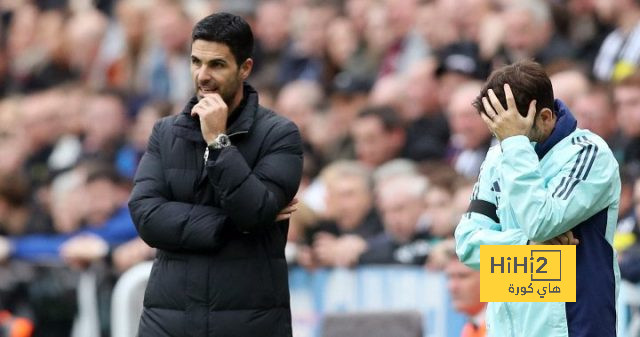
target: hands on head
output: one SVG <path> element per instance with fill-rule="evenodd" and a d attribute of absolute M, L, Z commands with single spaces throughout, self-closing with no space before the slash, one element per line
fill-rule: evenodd
<path fill-rule="evenodd" d="M 529 105 L 527 116 L 523 117 L 519 112 L 517 108 L 514 96 L 509 85 L 505 83 L 504 88 L 507 106 L 506 108 L 503 107 L 495 93 L 492 89 L 488 89 L 488 97 L 482 97 L 482 102 L 485 112 L 480 114 L 483 120 L 494 135 L 500 141 L 512 136 L 521 135 L 528 135 L 534 124 L 536 113 L 536 100 L 532 100 Z"/>

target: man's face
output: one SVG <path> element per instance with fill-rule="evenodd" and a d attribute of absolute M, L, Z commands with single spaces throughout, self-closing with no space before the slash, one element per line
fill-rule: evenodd
<path fill-rule="evenodd" d="M 372 205 L 371 192 L 368 187 L 365 178 L 354 176 L 345 176 L 327 181 L 326 202 L 329 216 L 335 218 L 340 228 L 344 230 L 351 230 L 357 227 L 363 220 Z"/>
<path fill-rule="evenodd" d="M 593 93 L 581 96 L 576 99 L 573 106 L 573 111 L 578 123 L 578 127 L 591 130 L 592 131 L 605 139 L 609 138 L 617 131 L 617 123 L 614 113 L 608 103 L 606 95 Z"/>
<path fill-rule="evenodd" d="M 462 263 L 456 260 L 452 260 L 446 267 L 445 271 L 448 280 L 447 285 L 452 301 L 453 306 L 455 310 L 470 315 L 475 315 L 484 307 L 484 303 L 480 302 L 480 273 L 468 267 Z"/>
<path fill-rule="evenodd" d="M 236 62 L 234 57 L 227 45 L 221 43 L 202 40 L 197 40 L 192 43 L 191 60 L 191 72 L 195 87 L 197 96 L 200 100 L 206 93 L 218 93 L 227 105 L 231 106 L 233 99 L 239 90 L 241 90 L 242 80 L 240 69 Z"/>
<path fill-rule="evenodd" d="M 406 193 L 399 193 L 392 196 L 382 191 L 378 201 L 378 205 L 383 217 L 385 228 L 394 238 L 400 242 L 406 242 L 410 240 L 415 233 L 418 220 L 424 209 L 423 201 L 421 197 L 414 197 Z"/>
<path fill-rule="evenodd" d="M 354 141 L 356 156 L 363 163 L 371 167 L 376 167 L 393 158 L 396 154 L 397 149 L 391 136 L 391 133 L 386 131 L 381 120 L 374 116 L 367 116 L 362 118 L 358 118 L 354 123 L 352 127 L 352 136 Z"/>
<path fill-rule="evenodd" d="M 531 14 L 525 11 L 511 10 L 506 13 L 504 19 L 506 30 L 510 33 L 505 35 L 505 45 L 516 59 L 523 59 L 534 55 L 538 46 L 542 27 L 534 22 L 534 19 Z"/>
<path fill-rule="evenodd" d="M 615 103 L 619 124 L 624 134 L 629 137 L 635 137 L 640 135 L 640 87 L 630 86 L 622 86 L 615 88 Z"/>
<path fill-rule="evenodd" d="M 479 114 L 470 103 L 475 97 L 475 93 L 468 90 L 463 94 L 459 94 L 452 97 L 448 110 L 448 118 L 451 129 L 456 141 L 464 150 L 474 150 L 479 148 L 490 139 L 491 133 Z"/>
<path fill-rule="evenodd" d="M 110 218 L 118 205 L 117 205 L 115 200 L 116 188 L 113 183 L 106 179 L 98 179 L 86 185 L 86 195 L 89 207 L 87 211 L 87 219 L 90 224 L 98 225 L 102 224 Z"/>

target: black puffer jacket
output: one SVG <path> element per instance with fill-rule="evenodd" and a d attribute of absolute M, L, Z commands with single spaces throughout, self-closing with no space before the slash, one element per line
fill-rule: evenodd
<path fill-rule="evenodd" d="M 245 84 L 243 103 L 236 111 L 228 130 L 233 145 L 210 154 L 206 164 L 203 158 L 206 145 L 201 134 L 199 120 L 190 116 L 191 109 L 197 101 L 192 99 L 181 115 L 164 118 L 155 125 L 147 150 L 138 169 L 129 205 L 132 216 L 142 239 L 158 250 L 146 291 L 139 331 L 141 337 L 166 337 L 199 336 L 232 337 L 291 336 L 291 318 L 289 302 L 288 275 L 284 252 L 289 222 L 273 222 L 278 212 L 289 203 L 297 191 L 302 172 L 302 146 L 298 130 L 293 123 L 258 105 L 257 93 Z"/>

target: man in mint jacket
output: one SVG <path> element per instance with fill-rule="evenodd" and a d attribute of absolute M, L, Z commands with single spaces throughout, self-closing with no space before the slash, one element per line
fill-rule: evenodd
<path fill-rule="evenodd" d="M 487 317 L 488 336 L 559 337 L 603 337 L 616 336 L 616 301 L 619 273 L 614 250 L 611 245 L 617 219 L 620 190 L 620 181 L 617 163 L 606 143 L 593 132 L 576 128 L 576 121 L 567 107 L 559 100 L 555 100 L 549 78 L 539 64 L 529 61 L 523 61 L 496 70 L 487 80 L 474 104 L 487 125 L 500 142 L 489 150 L 472 194 L 468 212 L 463 215 L 455 231 L 457 255 L 466 265 L 479 269 L 480 245 L 521 245 L 543 242 L 551 244 L 577 244 L 577 285 L 576 302 L 534 303 L 515 303 L 499 302 L 489 303 Z"/>

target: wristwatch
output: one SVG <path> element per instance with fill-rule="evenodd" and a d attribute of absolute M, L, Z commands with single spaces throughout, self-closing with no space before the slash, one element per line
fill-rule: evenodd
<path fill-rule="evenodd" d="M 228 135 L 221 133 L 216 137 L 214 141 L 208 144 L 208 147 L 216 150 L 225 148 L 231 145 L 231 143 Z"/>

